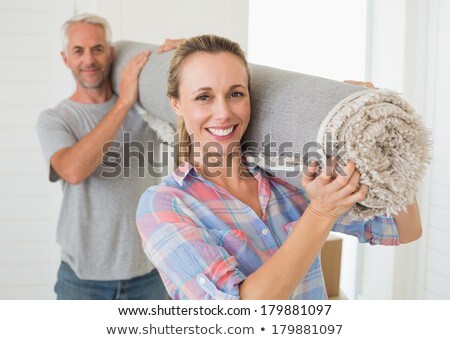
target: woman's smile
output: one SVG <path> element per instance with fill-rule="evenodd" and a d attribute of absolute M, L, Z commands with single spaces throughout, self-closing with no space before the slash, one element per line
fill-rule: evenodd
<path fill-rule="evenodd" d="M 219 140 L 225 140 L 230 138 L 233 137 L 236 131 L 236 127 L 240 124 L 224 127 L 209 127 L 205 129 L 215 138 Z"/>

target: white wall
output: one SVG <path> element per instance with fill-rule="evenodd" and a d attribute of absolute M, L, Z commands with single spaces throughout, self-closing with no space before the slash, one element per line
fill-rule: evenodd
<path fill-rule="evenodd" d="M 250 0 L 249 21 L 249 60 L 254 63 L 272 66 L 278 68 L 337 80 L 354 79 L 361 80 L 365 77 L 366 5 L 366 0 L 317 0 L 313 1 L 303 0 Z"/>
<path fill-rule="evenodd" d="M 106 17 L 112 26 L 114 40 L 132 39 L 133 40 L 154 43 L 163 43 L 166 37 L 178 38 L 210 33 L 225 36 L 240 43 L 243 49 L 247 50 L 248 5 L 248 1 L 233 0 L 221 1 L 195 0 L 186 1 L 182 0 L 170 0 L 166 1 L 150 0 L 78 0 L 76 6 L 76 13 L 94 12 Z"/>
<path fill-rule="evenodd" d="M 427 2 L 426 19 L 427 34 L 426 45 L 422 50 L 425 56 L 424 80 L 422 91 L 425 95 L 422 101 L 428 123 L 432 127 L 434 134 L 434 142 L 433 161 L 428 182 L 429 187 L 424 191 L 428 199 L 424 205 L 426 212 L 425 219 L 427 226 L 427 232 L 421 246 L 421 264 L 423 264 L 418 273 L 419 285 L 416 290 L 417 297 L 428 299 L 450 299 L 450 212 L 450 182 L 449 178 L 450 168 L 450 136 L 449 132 L 450 122 L 450 0 L 432 0 Z"/>
<path fill-rule="evenodd" d="M 46 180 L 47 172 L 45 168 L 35 128 L 38 115 L 42 110 L 55 104 L 58 99 L 59 89 L 65 83 L 60 81 L 60 74 L 63 70 L 58 58 L 59 40 L 56 29 L 62 22 L 58 19 L 72 14 L 71 1 L 61 2 L 46 0 L 37 2 L 32 0 L 9 1 L 1 0 L 0 7 L 0 155 L 0 299 L 53 298 L 52 288 L 56 275 L 55 271 L 58 261 L 59 251 L 54 241 L 55 236 L 56 214 L 59 207 L 59 187 L 51 186 Z"/>
<path fill-rule="evenodd" d="M 248 1 L 234 0 L 230 1 L 182 0 L 151 1 L 137 0 L 0 0 L 0 160 L 0 299 L 54 299 L 53 287 L 59 262 L 59 250 L 55 242 L 56 226 L 61 197 L 59 184 L 49 184 L 35 128 L 37 117 L 41 111 L 56 104 L 71 93 L 74 87 L 71 74 L 64 66 L 59 55 L 60 49 L 59 28 L 64 21 L 73 15 L 88 12 L 96 13 L 104 16 L 111 22 L 114 40 L 123 39 L 157 43 L 162 43 L 166 37 L 186 37 L 194 34 L 209 33 L 224 35 L 241 43 L 242 47 L 247 48 Z"/>

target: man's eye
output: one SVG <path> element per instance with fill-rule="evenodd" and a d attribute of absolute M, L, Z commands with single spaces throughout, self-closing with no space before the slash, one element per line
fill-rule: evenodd
<path fill-rule="evenodd" d="M 201 101 L 205 101 L 209 99 L 209 96 L 207 95 L 200 95 L 202 96 L 198 96 L 196 99 L 196 100 Z"/>
<path fill-rule="evenodd" d="M 103 49 L 101 48 L 96 48 L 95 50 L 94 48 L 94 53 L 99 54 L 103 52 Z"/>
<path fill-rule="evenodd" d="M 80 50 L 75 50 L 73 53 L 77 55 L 81 54 L 83 52 Z"/>

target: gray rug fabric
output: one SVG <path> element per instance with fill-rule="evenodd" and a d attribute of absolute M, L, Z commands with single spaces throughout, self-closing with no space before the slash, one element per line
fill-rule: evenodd
<path fill-rule="evenodd" d="M 368 219 L 377 215 L 389 215 L 404 209 L 418 192 L 420 183 L 431 157 L 431 137 L 420 118 L 398 94 L 388 90 L 373 90 L 341 82 L 260 65 L 250 64 L 252 113 L 251 122 L 243 138 L 243 149 L 249 158 L 270 172 L 296 186 L 301 187 L 302 166 L 309 158 L 318 159 L 322 165 L 326 164 L 326 155 L 338 155 L 343 163 L 350 159 L 354 161 L 361 174 L 360 184 L 367 184 L 369 188 L 367 199 L 352 208 L 350 215 L 356 219 Z M 153 53 L 141 73 L 139 81 L 139 103 L 144 118 L 163 141 L 174 141 L 173 132 L 178 120 L 166 96 L 166 77 L 173 51 L 161 54 Z M 118 94 L 120 79 L 120 71 L 133 56 L 146 49 L 155 50 L 157 46 L 138 42 L 123 41 L 115 43 L 116 57 L 112 72 L 113 90 Z"/>

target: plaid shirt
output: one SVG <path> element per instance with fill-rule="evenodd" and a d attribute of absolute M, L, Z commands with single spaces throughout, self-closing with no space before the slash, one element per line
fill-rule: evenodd
<path fill-rule="evenodd" d="M 254 272 L 276 252 L 287 238 L 294 224 L 302 215 L 308 204 L 307 200 L 299 189 L 278 178 L 274 177 L 257 167 L 249 169 L 258 182 L 258 193 L 263 215 L 262 219 L 250 208 L 221 188 L 200 176 L 192 165 L 185 163 L 159 185 L 150 187 L 141 197 L 136 216 L 138 228 L 143 242 L 143 247 L 149 259 L 159 271 L 170 296 L 174 299 L 240 299 L 239 285 L 248 276 Z M 368 242 L 372 244 L 395 245 L 399 244 L 397 226 L 392 218 L 380 217 L 367 221 L 352 221 L 344 214 L 334 225 L 333 230 L 356 236 L 360 242 Z M 327 299 L 320 259 L 317 257 L 291 297 L 293 299 Z"/>

